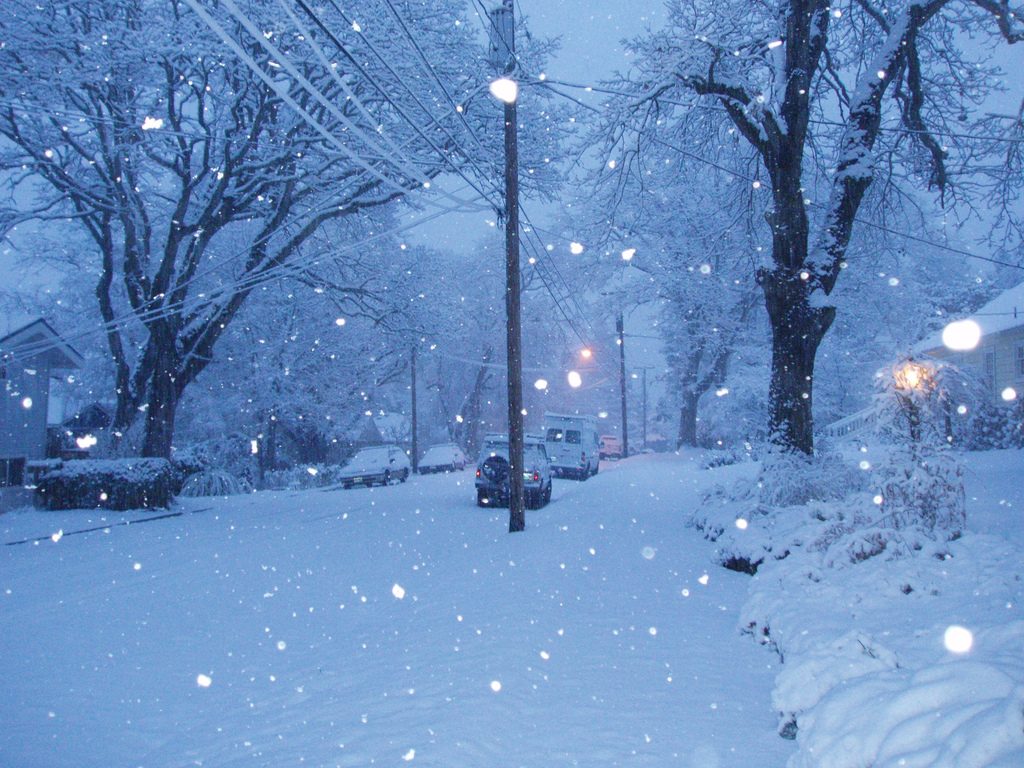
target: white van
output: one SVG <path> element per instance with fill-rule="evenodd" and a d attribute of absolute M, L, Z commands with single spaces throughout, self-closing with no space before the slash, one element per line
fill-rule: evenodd
<path fill-rule="evenodd" d="M 599 464 L 599 439 L 596 419 L 591 416 L 569 415 L 550 413 L 544 413 L 544 438 L 545 446 L 555 476 L 584 480 L 597 473 Z"/>

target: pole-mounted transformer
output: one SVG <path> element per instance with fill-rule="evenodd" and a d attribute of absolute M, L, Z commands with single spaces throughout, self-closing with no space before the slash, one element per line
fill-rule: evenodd
<path fill-rule="evenodd" d="M 515 68 L 514 17 L 512 0 L 506 0 L 502 5 L 492 9 L 489 13 L 490 18 L 489 41 L 489 62 L 497 72 L 507 74 Z"/>

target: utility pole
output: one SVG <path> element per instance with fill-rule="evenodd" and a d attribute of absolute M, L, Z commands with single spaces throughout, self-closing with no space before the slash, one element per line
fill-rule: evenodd
<path fill-rule="evenodd" d="M 622 454 L 623 458 L 629 457 L 628 440 L 627 401 L 625 363 L 625 345 L 624 322 L 623 314 L 620 310 L 616 324 L 616 329 L 618 336 L 618 342 L 620 353 L 620 384 L 621 406 L 622 436 Z"/>
<path fill-rule="evenodd" d="M 642 405 L 642 449 L 647 447 L 647 373 L 648 367 L 646 366 L 642 368 L 642 384 L 643 388 Z"/>
<path fill-rule="evenodd" d="M 418 451 L 417 428 L 417 348 L 413 345 L 411 353 L 411 428 L 412 432 L 411 439 L 411 466 L 413 474 L 418 473 Z"/>
<path fill-rule="evenodd" d="M 519 235 L 516 89 L 513 85 L 510 97 L 502 98 L 504 105 L 506 273 L 508 431 L 509 441 L 509 532 L 525 531 L 523 467 L 523 419 L 521 331 Z M 491 11 L 492 34 L 491 47 L 493 61 L 507 77 L 515 68 L 514 8 L 512 0 L 503 0 L 503 5 Z"/>

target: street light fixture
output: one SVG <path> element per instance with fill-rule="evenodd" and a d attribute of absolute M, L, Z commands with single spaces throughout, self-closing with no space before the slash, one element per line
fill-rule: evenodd
<path fill-rule="evenodd" d="M 518 93 L 518 84 L 510 78 L 504 77 L 496 79 L 490 83 L 489 90 L 492 96 L 506 104 L 513 104 L 517 101 Z"/>

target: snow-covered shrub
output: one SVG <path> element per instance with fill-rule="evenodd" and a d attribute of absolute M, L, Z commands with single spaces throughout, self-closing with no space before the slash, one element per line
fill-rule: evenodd
<path fill-rule="evenodd" d="M 212 465 L 212 459 L 205 445 L 201 444 L 195 444 L 180 448 L 175 448 L 172 453 L 171 462 L 174 469 L 186 478 L 190 475 L 210 469 Z"/>
<path fill-rule="evenodd" d="M 1008 409 L 999 407 L 987 401 L 982 401 L 971 408 L 963 407 L 967 411 L 955 423 L 956 427 L 954 431 L 957 445 L 969 451 L 989 450 L 1011 447 L 1012 421 L 1012 412 Z"/>
<path fill-rule="evenodd" d="M 171 464 L 175 474 L 176 487 L 179 493 L 186 481 L 195 474 L 209 470 L 212 465 L 212 460 L 204 445 L 199 444 L 173 449 L 171 460 Z"/>
<path fill-rule="evenodd" d="M 876 427 L 893 445 L 886 458 L 875 466 L 875 481 L 882 514 L 887 526 L 900 530 L 916 528 L 941 538 L 955 538 L 963 531 L 966 513 L 962 466 L 949 447 L 951 429 L 948 396 L 949 388 L 958 381 L 955 370 L 949 366 L 925 364 L 909 360 L 894 367 L 891 374 L 877 376 L 879 417 Z"/>
<path fill-rule="evenodd" d="M 920 528 L 929 533 L 934 533 L 944 538 L 955 538 L 962 533 L 966 520 L 966 503 L 963 479 L 963 467 L 951 450 L 909 446 L 893 448 L 886 461 L 876 468 L 879 481 L 880 508 L 883 516 L 892 527 L 898 529 Z"/>
<path fill-rule="evenodd" d="M 286 490 L 297 490 L 329 486 L 340 482 L 340 474 L 343 466 L 335 464 L 305 464 L 264 473 L 264 486 L 269 489 Z"/>
<path fill-rule="evenodd" d="M 1014 402 L 1013 406 L 1009 409 L 1005 440 L 1005 447 L 1016 448 L 1024 448 L 1024 393 L 1020 393 Z"/>
<path fill-rule="evenodd" d="M 758 481 L 759 499 L 762 504 L 772 507 L 786 507 L 803 505 L 813 501 L 837 500 L 862 487 L 863 478 L 837 454 L 824 452 L 811 456 L 799 452 L 772 450 L 764 457 Z"/>
<path fill-rule="evenodd" d="M 702 458 L 701 465 L 701 469 L 713 469 L 719 467 L 728 466 L 739 463 L 752 460 L 753 456 L 753 450 L 750 443 L 746 443 L 744 446 L 721 449 L 712 449 L 705 452 Z"/>
<path fill-rule="evenodd" d="M 190 475 L 185 481 L 180 490 L 180 495 L 188 497 L 203 497 L 237 495 L 252 492 L 251 485 L 244 479 L 240 479 L 228 472 L 221 470 L 205 470 Z"/>
<path fill-rule="evenodd" d="M 115 510 L 169 506 L 174 494 L 174 472 L 168 460 L 156 458 L 135 458 L 131 459 L 85 460 L 67 462 L 59 469 L 46 473 L 38 483 L 36 493 L 39 504 L 49 510 L 103 508 Z"/>

